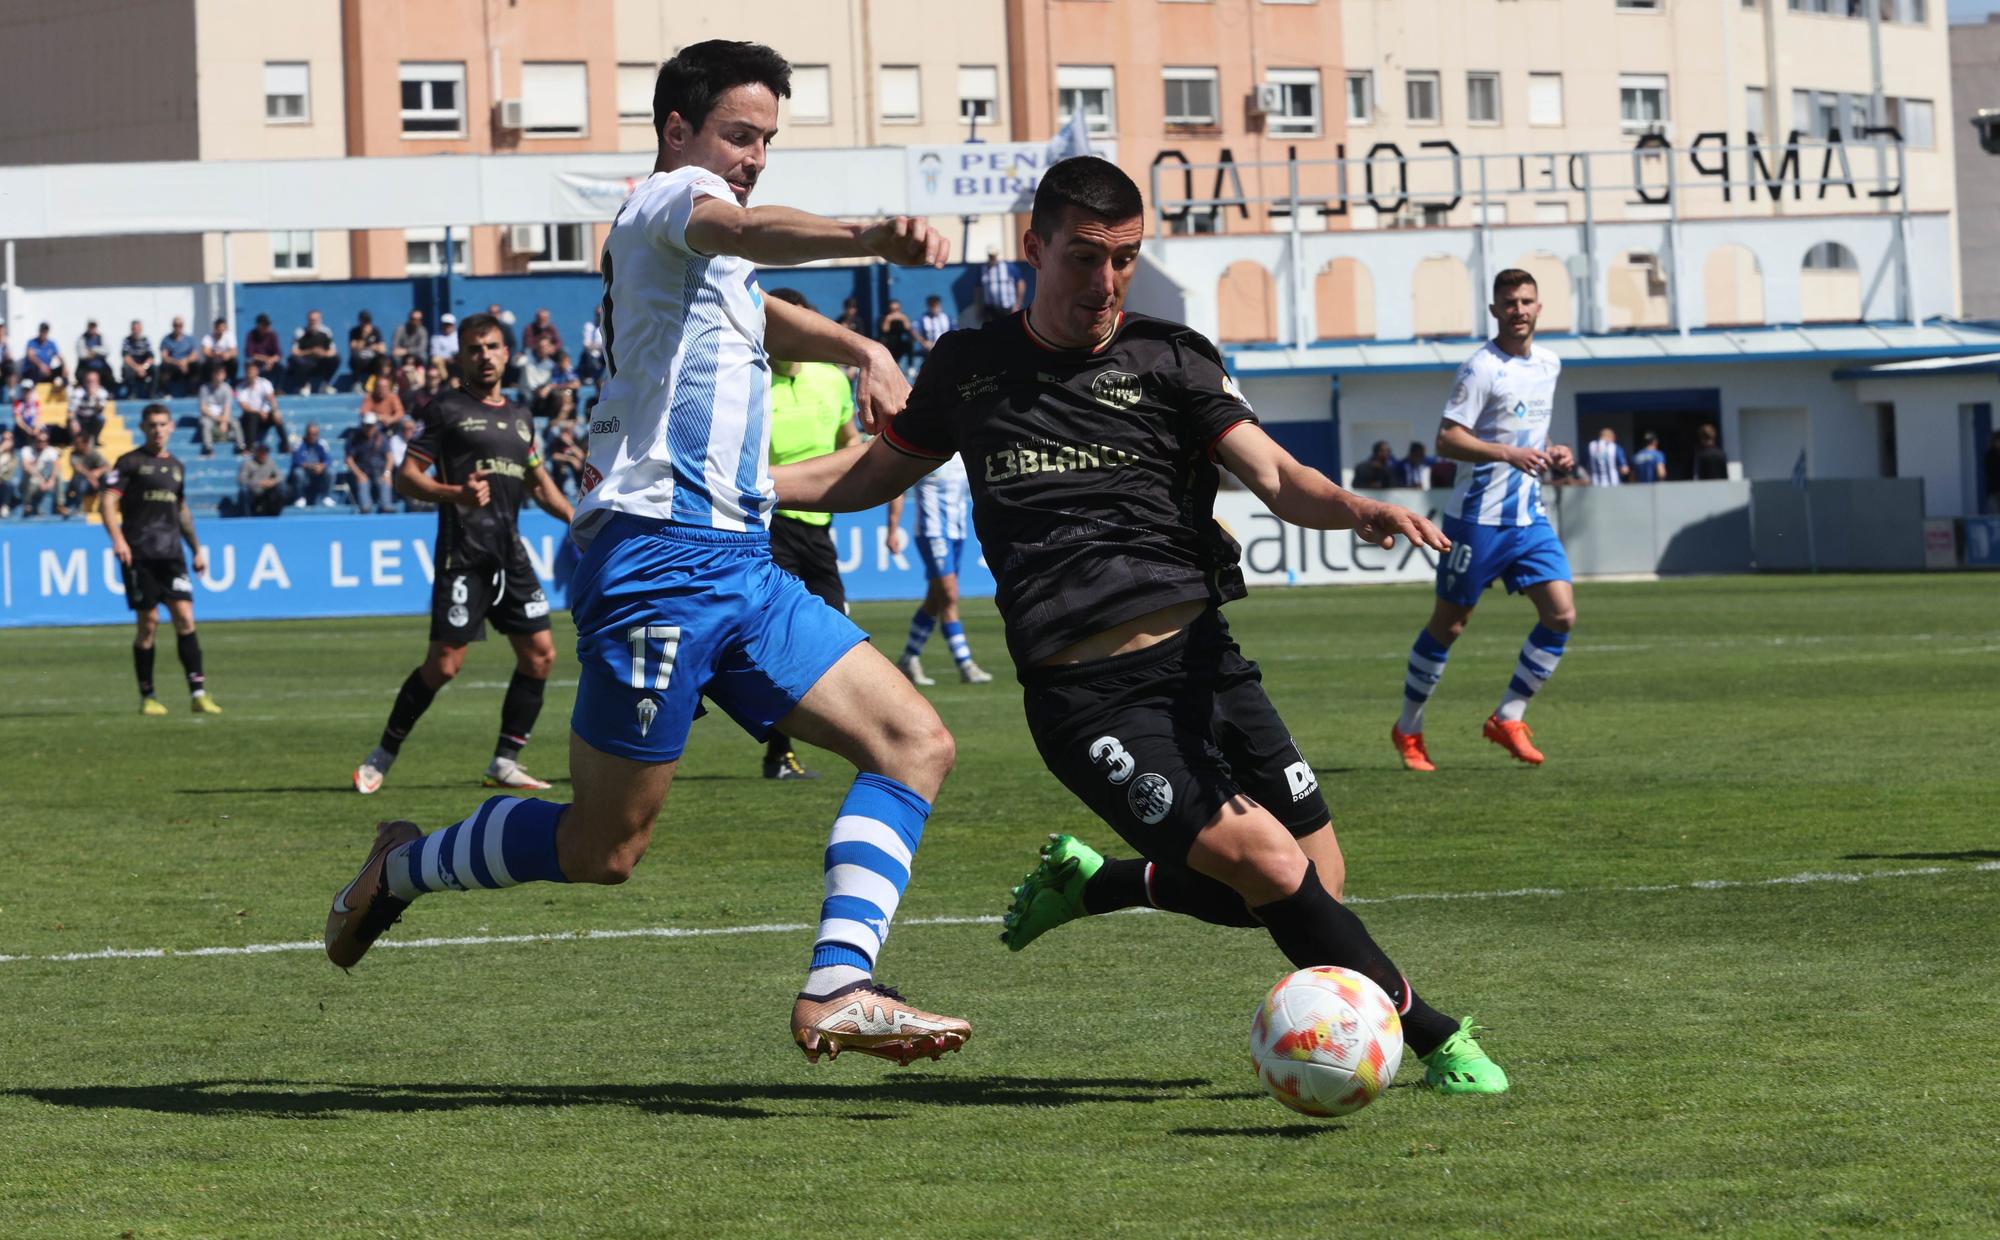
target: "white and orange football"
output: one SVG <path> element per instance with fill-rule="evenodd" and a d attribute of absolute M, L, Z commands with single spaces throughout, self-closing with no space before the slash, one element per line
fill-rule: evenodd
<path fill-rule="evenodd" d="M 1327 1117 L 1345 1115 L 1367 1106 L 1396 1077 L 1404 1047 L 1401 1023 L 1394 1004 L 1378 984 L 1359 973 L 1339 967 L 1323 966 L 1297 971 L 1280 980 L 1254 1011 L 1251 1029 L 1252 1061 L 1260 1081 L 1279 1102 L 1304 1114 Z"/>

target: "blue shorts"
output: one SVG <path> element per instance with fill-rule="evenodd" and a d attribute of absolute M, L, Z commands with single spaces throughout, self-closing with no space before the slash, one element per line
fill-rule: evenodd
<path fill-rule="evenodd" d="M 933 580 L 958 574 L 965 540 L 935 537 L 915 539 L 916 547 L 924 563 L 926 579 Z"/>
<path fill-rule="evenodd" d="M 1572 572 L 1563 546 L 1544 516 L 1527 526 L 1498 526 L 1473 524 L 1456 517 L 1446 516 L 1442 526 L 1454 549 L 1437 563 L 1436 596 L 1465 607 L 1474 607 L 1485 588 L 1497 578 L 1504 581 L 1508 593 L 1518 593 L 1531 586 L 1551 581 L 1570 581 Z"/>
<path fill-rule="evenodd" d="M 681 756 L 701 697 L 706 696 L 758 740 L 765 739 L 825 673 L 866 635 L 851 621 L 807 591 L 799 579 L 775 566 L 765 532 L 733 533 L 616 513 L 603 524 L 575 570 L 569 604 L 576 627 L 580 683 L 571 722 L 574 734 L 603 752 L 639 761 L 666 763 Z"/>

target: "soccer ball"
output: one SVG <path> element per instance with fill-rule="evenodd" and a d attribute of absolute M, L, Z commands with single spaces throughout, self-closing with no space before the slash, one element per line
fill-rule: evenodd
<path fill-rule="evenodd" d="M 1253 1065 L 1262 1084 L 1278 1101 L 1300 1113 L 1325 1117 L 1345 1115 L 1367 1106 L 1396 1076 L 1403 1052 L 1402 1026 L 1394 1004 L 1378 984 L 1359 973 L 1339 967 L 1323 966 L 1294 972 L 1277 983 L 1253 1013 L 1250 1038 Z"/>

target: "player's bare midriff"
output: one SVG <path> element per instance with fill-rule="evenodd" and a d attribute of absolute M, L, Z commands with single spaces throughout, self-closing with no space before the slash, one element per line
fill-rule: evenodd
<path fill-rule="evenodd" d="M 1094 661 L 1141 650 L 1171 638 L 1196 619 L 1211 604 L 1201 600 L 1189 600 L 1143 615 L 1082 639 L 1040 661 L 1040 666 L 1060 666 Z"/>

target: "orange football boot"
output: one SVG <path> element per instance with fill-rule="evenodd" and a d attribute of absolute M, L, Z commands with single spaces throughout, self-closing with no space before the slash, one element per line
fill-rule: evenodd
<path fill-rule="evenodd" d="M 1485 721 L 1483 733 L 1486 738 L 1505 749 L 1515 758 L 1531 765 L 1542 765 L 1545 756 L 1532 743 L 1532 733 L 1523 720 L 1501 720 L 1495 715 Z"/>
<path fill-rule="evenodd" d="M 1390 737 L 1406 770 L 1428 772 L 1436 770 L 1427 753 L 1422 733 L 1408 734 L 1402 733 L 1396 725 L 1392 725 Z"/>

